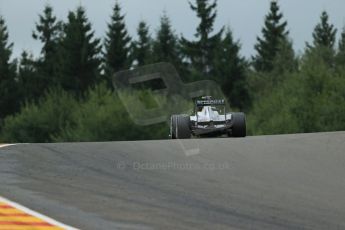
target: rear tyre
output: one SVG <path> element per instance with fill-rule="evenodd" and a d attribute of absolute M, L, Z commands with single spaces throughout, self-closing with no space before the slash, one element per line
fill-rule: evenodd
<path fill-rule="evenodd" d="M 246 135 L 246 121 L 245 114 L 243 113 L 233 113 L 232 115 L 233 119 L 232 134 L 233 137 L 245 137 Z"/>
<path fill-rule="evenodd" d="M 172 139 L 187 139 L 191 138 L 190 121 L 190 117 L 187 115 L 172 115 L 171 120 L 171 134 L 170 134 Z"/>
<path fill-rule="evenodd" d="M 172 115 L 171 118 L 170 131 L 170 135 L 171 139 L 177 139 L 176 137 L 176 133 L 177 119 L 177 115 Z"/>

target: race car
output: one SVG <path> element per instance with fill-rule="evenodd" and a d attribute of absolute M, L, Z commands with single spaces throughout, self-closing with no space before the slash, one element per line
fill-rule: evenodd
<path fill-rule="evenodd" d="M 229 137 L 246 137 L 246 121 L 245 114 L 241 112 L 226 112 L 226 104 L 224 99 L 214 99 L 210 96 L 205 96 L 195 101 L 194 106 L 194 114 L 190 116 L 186 114 L 172 115 L 170 122 L 170 137 L 173 139 L 188 139 L 192 137 L 210 137 L 227 135 Z"/>

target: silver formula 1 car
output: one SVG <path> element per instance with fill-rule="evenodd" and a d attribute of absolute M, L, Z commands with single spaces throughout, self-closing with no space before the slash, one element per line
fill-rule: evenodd
<path fill-rule="evenodd" d="M 209 96 L 206 96 L 199 100 L 195 100 L 194 113 L 192 116 L 184 114 L 176 115 L 171 115 L 170 130 L 170 137 L 173 139 L 187 139 L 193 137 L 204 137 L 202 136 L 210 137 L 226 135 L 229 137 L 246 137 L 246 123 L 245 114 L 241 112 L 226 112 L 226 105 L 224 99 L 213 99 Z"/>

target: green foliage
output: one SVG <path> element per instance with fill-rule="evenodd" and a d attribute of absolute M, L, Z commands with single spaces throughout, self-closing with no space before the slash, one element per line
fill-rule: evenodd
<path fill-rule="evenodd" d="M 304 66 L 302 68 L 301 74 L 303 77 L 303 82 L 304 90 L 299 101 L 301 109 L 303 105 L 304 110 L 296 111 L 300 122 L 301 120 L 300 126 L 303 132 L 321 131 L 340 130 L 345 129 L 344 122 L 345 120 L 341 114 L 345 111 L 345 99 L 344 95 L 345 85 L 345 77 L 344 72 L 338 72 L 323 59 L 323 55 L 319 53 L 306 54 Z M 322 49 L 318 51 L 322 53 Z M 327 48 L 324 52 L 328 52 Z"/>
<path fill-rule="evenodd" d="M 245 59 L 240 56 L 240 46 L 239 42 L 234 42 L 232 33 L 230 29 L 228 29 L 217 50 L 214 58 L 215 74 L 217 82 L 221 85 L 223 92 L 227 97 L 230 102 L 230 105 L 236 108 L 243 109 L 250 104 L 250 98 L 249 96 L 246 72 L 247 65 Z"/>
<path fill-rule="evenodd" d="M 249 122 L 248 126 L 250 135 L 274 134 L 295 133 L 300 132 L 295 114 L 291 112 L 296 106 L 299 96 L 298 91 L 300 90 L 298 82 L 299 77 L 294 74 L 289 74 L 289 77 L 278 87 L 270 87 L 264 84 L 266 88 L 260 94 L 256 94 L 256 99 L 254 102 L 252 110 L 248 117 L 247 121 Z M 269 80 L 274 76 L 266 76 L 258 78 L 261 80 L 264 79 L 268 82 L 272 82 Z"/>
<path fill-rule="evenodd" d="M 190 114 L 193 110 L 193 100 L 185 100 L 182 96 L 178 95 L 163 96 L 160 94 L 150 90 L 120 90 L 119 95 L 122 101 L 125 101 L 126 108 L 132 110 L 130 115 L 133 119 L 137 118 L 132 116 L 134 114 L 139 114 L 141 118 L 139 122 L 142 124 L 148 123 L 147 120 L 151 121 L 153 119 L 157 122 L 156 118 L 162 118 L 168 121 L 170 117 L 166 117 L 170 114 L 176 114 L 177 110 L 180 113 Z M 154 113 L 154 117 L 152 117 L 152 113 Z"/>
<path fill-rule="evenodd" d="M 324 10 L 321 15 L 320 20 L 321 22 L 317 24 L 313 32 L 313 45 L 310 45 L 307 43 L 306 55 L 313 55 L 313 53 L 318 53 L 329 66 L 334 66 L 335 62 L 335 51 L 334 47 L 335 43 L 336 35 L 337 30 L 335 29 L 333 25 L 329 23 L 329 17 L 328 15 Z"/>
<path fill-rule="evenodd" d="M 60 75 L 63 89 L 70 91 L 80 96 L 84 92 L 90 87 L 101 80 L 100 77 L 100 67 L 101 63 L 100 54 L 101 48 L 99 39 L 95 39 L 91 26 L 86 16 L 85 11 L 82 7 L 78 7 L 75 12 L 69 12 L 68 21 L 64 26 L 64 35 L 62 42 L 60 61 L 61 66 Z"/>
<path fill-rule="evenodd" d="M 342 30 L 341 36 L 338 47 L 338 51 L 336 57 L 336 61 L 338 65 L 345 68 L 345 28 L 344 26 L 343 31 Z"/>
<path fill-rule="evenodd" d="M 36 23 L 36 29 L 33 33 L 33 35 L 32 35 L 35 40 L 39 40 L 43 43 L 43 47 L 41 53 L 45 56 L 43 57 L 48 58 L 48 56 L 53 56 L 53 55 L 58 47 L 56 46 L 60 37 L 61 33 L 62 25 L 53 14 L 53 9 L 50 5 L 46 5 L 45 7 L 42 15 L 39 15 L 39 23 Z"/>
<path fill-rule="evenodd" d="M 271 1 L 270 8 L 270 12 L 266 15 L 265 20 L 265 25 L 262 31 L 262 38 L 258 37 L 257 39 L 257 43 L 255 46 L 255 50 L 257 51 L 257 55 L 253 59 L 253 64 L 256 71 L 262 71 L 267 72 L 271 71 L 274 67 L 274 61 L 276 57 L 282 42 L 286 42 L 289 31 L 286 30 L 287 22 L 281 22 L 283 15 L 280 11 L 277 1 Z"/>
<path fill-rule="evenodd" d="M 5 20 L 0 15 L 0 75 L 1 79 L 4 79 L 9 74 L 10 68 L 10 64 L 9 62 L 12 51 L 13 43 L 10 43 L 9 45 L 8 37 L 9 37 L 6 24 L 5 25 Z"/>
<path fill-rule="evenodd" d="M 18 68 L 18 87 L 20 91 L 20 99 L 21 103 L 25 102 L 26 101 L 38 100 L 42 95 L 44 95 L 46 89 L 43 85 L 42 87 L 42 83 L 44 83 L 46 79 L 42 79 L 38 72 L 37 71 L 37 66 L 35 61 L 32 55 L 25 51 L 23 51 L 21 55 L 21 57 Z"/>
<path fill-rule="evenodd" d="M 146 64 L 150 64 L 151 61 L 152 63 L 152 40 L 149 32 L 149 28 L 145 21 L 141 21 L 138 26 L 137 31 L 138 36 L 138 40 L 133 42 L 133 60 L 136 66 L 142 66 Z"/>
<path fill-rule="evenodd" d="M 7 117 L 4 122 L 2 133 L 0 137 L 1 141 L 8 142 L 46 142 L 69 141 L 104 141 L 127 140 L 160 139 L 167 138 L 169 131 L 166 123 L 149 126 L 140 126 L 133 123 L 121 101 L 115 94 L 106 87 L 106 84 L 100 84 L 87 92 L 84 100 L 80 101 L 76 100 L 71 94 L 60 89 L 56 90 L 50 91 L 37 103 L 29 102 L 25 104 L 19 114 Z M 128 102 L 132 107 L 139 103 L 135 101 L 134 103 Z M 149 101 L 145 104 L 153 103 Z"/>
<path fill-rule="evenodd" d="M 108 25 L 108 29 L 105 40 L 105 52 L 104 56 L 105 62 L 105 67 L 107 75 L 110 76 L 114 73 L 124 69 L 129 69 L 131 62 L 129 56 L 130 49 L 129 47 L 131 39 L 128 34 L 124 20 L 124 15 L 121 14 L 121 7 L 117 1 L 113 9 L 113 14 L 110 22 Z"/>
<path fill-rule="evenodd" d="M 284 74 L 284 73 L 289 72 L 293 72 L 298 70 L 298 61 L 294 52 L 292 42 L 287 39 L 283 39 L 280 43 L 278 47 L 278 51 L 272 63 L 273 63 L 273 69 L 270 71 L 275 75 L 274 82 L 277 83 L 282 81 L 285 80 L 280 77 L 285 75 Z"/>
<path fill-rule="evenodd" d="M 221 40 L 221 37 L 223 33 L 223 28 L 217 34 L 211 35 L 213 31 L 214 24 L 216 17 L 216 9 L 217 5 L 216 1 L 210 2 L 210 0 L 196 0 L 196 4 L 194 6 L 191 2 L 190 5 L 191 9 L 195 12 L 200 20 L 195 36 L 197 40 L 195 41 L 190 41 L 183 37 L 181 39 L 182 51 L 187 59 L 191 69 L 192 73 L 194 72 L 202 77 L 211 77 L 211 75 L 214 70 L 214 66 L 212 65 L 215 53 L 214 53 L 218 46 Z"/>
<path fill-rule="evenodd" d="M 10 116 L 5 119 L 1 136 L 1 140 L 7 142 L 51 142 L 53 136 L 58 134 L 65 127 L 71 122 L 71 116 L 77 105 L 77 101 L 70 95 L 60 89 L 56 89 L 51 91 L 47 92 L 45 96 L 41 98 L 37 104 L 33 103 L 26 103 L 18 114 Z"/>
<path fill-rule="evenodd" d="M 15 63 L 11 62 L 10 59 L 12 51 L 13 44 L 8 42 L 8 37 L 9 37 L 6 24 L 4 19 L 0 15 L 0 124 L 2 118 L 17 111 L 19 106 L 18 94 L 17 85 L 15 80 L 16 76 L 15 69 Z"/>
<path fill-rule="evenodd" d="M 313 33 L 313 41 L 314 47 L 326 47 L 333 50 L 334 46 L 336 37 L 336 33 L 337 31 L 332 24 L 329 23 L 329 17 L 326 11 L 323 11 L 320 18 L 321 22 L 318 24 L 316 26 Z"/>
<path fill-rule="evenodd" d="M 345 111 L 345 70 L 338 71 L 328 65 L 323 58 L 322 52 L 327 52 L 327 50 L 320 50 L 319 52 L 307 53 L 303 58 L 303 64 L 300 72 L 286 73 L 288 76 L 284 82 L 279 85 L 272 91 L 262 95 L 254 104 L 253 109 L 249 118 L 250 124 L 251 134 L 273 134 L 288 133 L 329 131 L 345 130 L 345 119 L 343 115 Z"/>
<path fill-rule="evenodd" d="M 172 29 L 171 23 L 170 20 L 166 14 L 167 13 L 164 13 L 160 20 L 160 26 L 156 34 L 156 38 L 153 42 L 153 61 L 156 62 L 168 62 L 172 63 L 177 69 L 181 65 L 181 61 L 179 56 L 179 52 L 178 41 L 177 37 Z"/>
<path fill-rule="evenodd" d="M 119 98 L 115 95 L 103 85 L 100 85 L 89 91 L 87 98 L 88 98 L 73 114 L 74 125 L 68 127 L 53 139 L 56 141 L 104 141 L 127 140 L 136 140 L 149 139 L 166 138 L 168 134 L 168 130 L 165 124 L 160 124 L 153 126 L 138 126 L 133 123 Z M 135 106 L 133 103 L 131 106 Z"/>
<path fill-rule="evenodd" d="M 132 42 L 128 34 L 120 5 L 116 1 L 104 44 L 104 54 L 101 50 L 100 40 L 96 39 L 84 9 L 79 6 L 75 12 L 69 12 L 67 23 L 63 23 L 54 16 L 52 8 L 47 4 L 34 27 L 33 38 L 42 43 L 41 57 L 36 58 L 24 51 L 19 61 L 11 61 L 12 45 L 8 39 L 8 32 L 4 20 L 0 16 L 0 141 L 7 142 L 99 141 L 157 139 L 166 138 L 169 132 L 167 123 L 147 126 L 137 125 L 127 111 L 130 105 L 135 114 L 139 114 L 151 121 L 153 110 L 161 121 L 169 114 L 179 111 L 191 112 L 191 101 L 185 101 L 178 95 L 161 96 L 148 88 L 161 88 L 161 82 L 147 82 L 138 85 L 131 90 L 113 92 L 110 86 L 110 77 L 115 72 L 154 62 L 170 62 L 175 65 L 184 80 L 195 81 L 206 78 L 215 80 L 221 86 L 233 109 L 247 111 L 249 133 L 253 135 L 345 130 L 345 28 L 342 32 L 338 47 L 336 47 L 336 29 L 329 21 L 329 15 L 323 11 L 320 21 L 314 29 L 312 45 L 307 45 L 304 53 L 297 57 L 293 49 L 293 42 L 288 38 L 287 22 L 283 20 L 277 1 L 271 1 L 270 10 L 265 19 L 265 24 L 255 46 L 257 54 L 253 59 L 253 69 L 240 54 L 240 42 L 234 40 L 231 30 L 214 32 L 217 0 L 196 0 L 190 6 L 200 21 L 197 27 L 194 40 L 190 41 L 182 37 L 178 39 L 166 14 L 161 17 L 160 25 L 152 40 L 148 25 L 141 20 L 137 29 L 138 39 Z M 102 84 L 104 75 L 107 82 Z"/>
<path fill-rule="evenodd" d="M 39 21 L 36 25 L 32 35 L 34 39 L 42 42 L 43 46 L 41 52 L 41 57 L 34 63 L 37 67 L 36 66 L 37 78 L 40 78 L 36 80 L 35 79 L 36 87 L 32 88 L 35 92 L 31 93 L 37 97 L 44 94 L 44 91 L 51 87 L 54 87 L 58 84 L 60 84 L 58 77 L 59 62 L 58 58 L 59 58 L 58 52 L 59 52 L 61 36 L 62 36 L 62 22 L 57 20 L 56 16 L 53 15 L 53 9 L 50 5 L 46 5 L 42 14 L 43 15 L 39 15 Z M 22 62 L 26 62 L 25 57 L 23 57 L 24 61 Z M 40 94 L 36 95 L 38 91 Z"/>

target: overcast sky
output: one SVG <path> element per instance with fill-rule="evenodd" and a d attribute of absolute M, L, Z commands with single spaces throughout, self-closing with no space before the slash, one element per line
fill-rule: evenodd
<path fill-rule="evenodd" d="M 58 18 L 66 20 L 68 11 L 75 10 L 77 6 L 81 5 L 85 7 L 89 18 L 98 37 L 103 38 L 105 33 L 115 0 L 8 0 L 0 0 L 0 14 L 5 18 L 10 34 L 10 40 L 15 43 L 13 56 L 17 57 L 24 50 L 31 51 L 34 55 L 38 55 L 41 47 L 39 42 L 33 40 L 31 36 L 35 23 L 38 19 L 38 15 L 43 11 L 44 6 L 48 3 L 52 5 Z M 182 34 L 188 38 L 193 38 L 198 21 L 194 13 L 190 9 L 187 0 L 119 0 L 123 10 L 126 15 L 126 21 L 129 32 L 134 37 L 139 20 L 144 20 L 150 25 L 151 33 L 154 34 L 159 23 L 159 19 L 164 9 L 167 12 L 178 35 Z M 311 36 L 313 29 L 318 22 L 321 12 L 325 9 L 330 15 L 330 20 L 338 29 L 338 37 L 345 23 L 345 0 L 280 0 L 279 2 L 285 18 L 288 22 L 288 28 L 290 31 L 290 36 L 293 40 L 296 51 L 304 50 L 305 42 L 313 40 Z M 242 47 L 241 53 L 248 58 L 255 53 L 253 47 L 256 41 L 256 36 L 261 34 L 265 14 L 267 14 L 269 7 L 269 0 L 218 0 L 218 15 L 215 25 L 215 29 L 218 30 L 224 25 L 229 26 L 232 30 L 235 38 L 240 40 Z"/>

